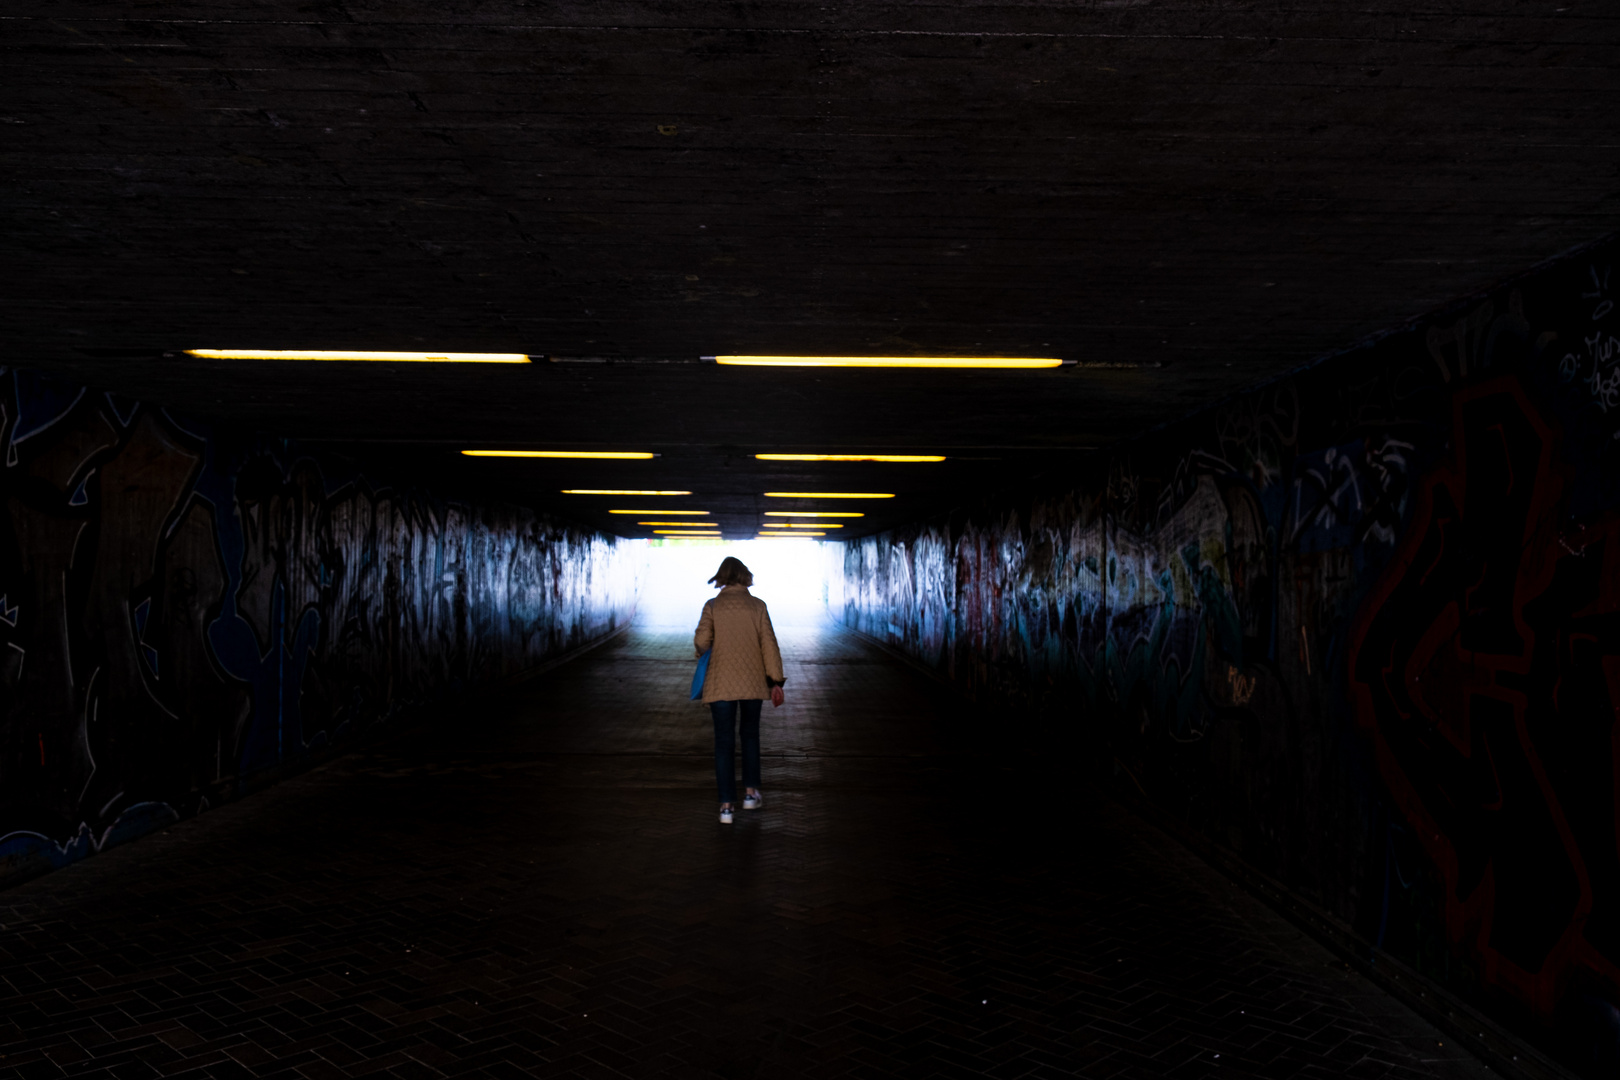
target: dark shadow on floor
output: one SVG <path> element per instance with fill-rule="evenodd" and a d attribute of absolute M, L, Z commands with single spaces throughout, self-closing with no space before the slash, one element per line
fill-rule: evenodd
<path fill-rule="evenodd" d="M 1054 787 L 1063 770 L 963 725 L 960 701 L 842 631 L 784 628 L 790 704 L 765 716 L 764 811 L 716 822 L 708 712 L 686 698 L 692 663 L 689 635 L 634 633 L 513 690 L 446 707 L 436 722 L 128 846 L 0 894 L 0 1079 L 110 1073 L 126 1080 L 148 1077 L 528 1076 L 751 1077 L 1486 1077 L 1431 1028 L 1168 839 L 1087 789 Z"/>

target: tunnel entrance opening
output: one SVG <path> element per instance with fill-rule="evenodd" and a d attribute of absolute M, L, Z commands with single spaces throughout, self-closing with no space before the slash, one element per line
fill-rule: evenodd
<path fill-rule="evenodd" d="M 841 574 L 841 544 L 817 541 L 768 539 L 738 541 L 694 540 L 650 541 L 635 622 L 641 627 L 668 630 L 696 628 L 704 603 L 715 594 L 715 587 L 707 583 L 723 559 L 731 555 L 746 563 L 755 577 L 750 592 L 766 602 L 776 627 L 819 627 L 829 619 L 827 600 L 830 578 L 827 567 L 834 567 Z"/>

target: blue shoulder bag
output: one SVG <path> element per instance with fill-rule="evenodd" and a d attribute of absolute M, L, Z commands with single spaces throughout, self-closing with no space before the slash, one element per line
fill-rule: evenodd
<path fill-rule="evenodd" d="M 698 660 L 693 678 L 690 695 L 692 700 L 699 700 L 702 694 L 712 649 L 704 652 Z"/>

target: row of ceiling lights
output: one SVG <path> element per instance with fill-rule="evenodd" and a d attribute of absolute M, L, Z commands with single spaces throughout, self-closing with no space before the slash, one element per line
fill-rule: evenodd
<path fill-rule="evenodd" d="M 610 509 L 608 513 L 618 515 L 652 515 L 655 519 L 635 522 L 639 526 L 650 528 L 654 536 L 719 537 L 719 524 L 711 521 L 677 521 L 655 520 L 659 516 L 708 516 L 709 511 L 688 509 Z M 844 528 L 842 523 L 819 520 L 812 522 L 795 522 L 765 523 L 757 535 L 762 538 L 781 537 L 823 537 L 827 530 Z M 764 497 L 803 499 L 886 499 L 895 497 L 894 493 L 858 492 L 764 492 Z M 681 490 L 608 489 L 562 489 L 562 494 L 604 496 L 690 496 L 693 492 Z M 864 513 L 849 511 L 765 511 L 765 517 L 850 518 L 864 517 Z M 926 459 L 944 461 L 943 456 Z M 796 533 L 784 530 L 809 530 Z"/>
<path fill-rule="evenodd" d="M 1065 361 L 1055 358 L 718 355 L 700 358 L 722 365 L 749 366 L 873 368 L 877 367 L 1034 369 L 1060 367 Z M 198 358 L 221 359 L 465 363 L 531 363 L 529 354 L 373 351 L 189 349 L 185 352 Z M 658 456 L 652 452 L 623 451 L 505 450 L 462 450 L 467 457 L 487 457 L 620 460 L 646 460 Z M 759 454 L 754 455 L 762 461 L 795 461 L 925 463 L 944 462 L 944 455 L 854 454 Z M 812 522 L 787 522 L 761 528 L 760 537 L 825 537 L 827 530 L 844 528 L 841 523 L 819 520 Z M 719 525 L 709 522 L 679 522 L 649 520 L 636 522 L 661 536 L 720 536 Z M 764 497 L 804 499 L 893 499 L 893 493 L 856 492 L 766 492 Z M 610 496 L 687 496 L 692 492 L 670 490 L 564 489 L 563 494 Z M 865 515 L 855 512 L 768 511 L 766 517 L 857 518 Z M 614 510 L 611 514 L 708 516 L 705 510 Z"/>
<path fill-rule="evenodd" d="M 612 509 L 611 514 L 650 514 L 655 519 L 638 521 L 636 525 L 650 528 L 655 536 L 686 537 L 719 537 L 719 523 L 657 520 L 657 516 L 707 516 L 709 512 L 698 510 L 640 510 Z M 759 460 L 827 461 L 868 461 L 914 463 L 944 462 L 946 458 L 940 455 L 757 454 Z M 467 456 L 644 459 L 655 457 L 652 453 L 592 451 L 464 451 Z M 762 538 L 824 537 L 828 530 L 844 528 L 842 523 L 818 520 L 812 522 L 765 523 L 757 535 Z M 896 497 L 893 493 L 867 492 L 763 492 L 764 497 L 812 500 L 887 499 Z M 562 494 L 606 496 L 688 496 L 693 492 L 681 490 L 620 489 L 562 489 Z M 766 511 L 765 517 L 860 518 L 864 513 L 849 511 Z"/>

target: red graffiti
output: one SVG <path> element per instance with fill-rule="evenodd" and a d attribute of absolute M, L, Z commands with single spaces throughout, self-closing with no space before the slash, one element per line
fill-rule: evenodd
<path fill-rule="evenodd" d="M 1500 379 L 1456 393 L 1451 458 L 1422 482 L 1412 523 L 1356 621 L 1349 656 L 1350 685 L 1358 722 L 1373 738 L 1379 767 L 1392 796 L 1445 883 L 1444 918 L 1449 942 L 1493 985 L 1545 1016 L 1551 1014 L 1573 974 L 1582 969 L 1620 987 L 1620 850 L 1616 829 L 1620 744 L 1615 737 L 1620 688 L 1620 519 L 1573 527 L 1562 512 L 1569 482 L 1559 464 L 1557 439 L 1514 379 Z"/>

